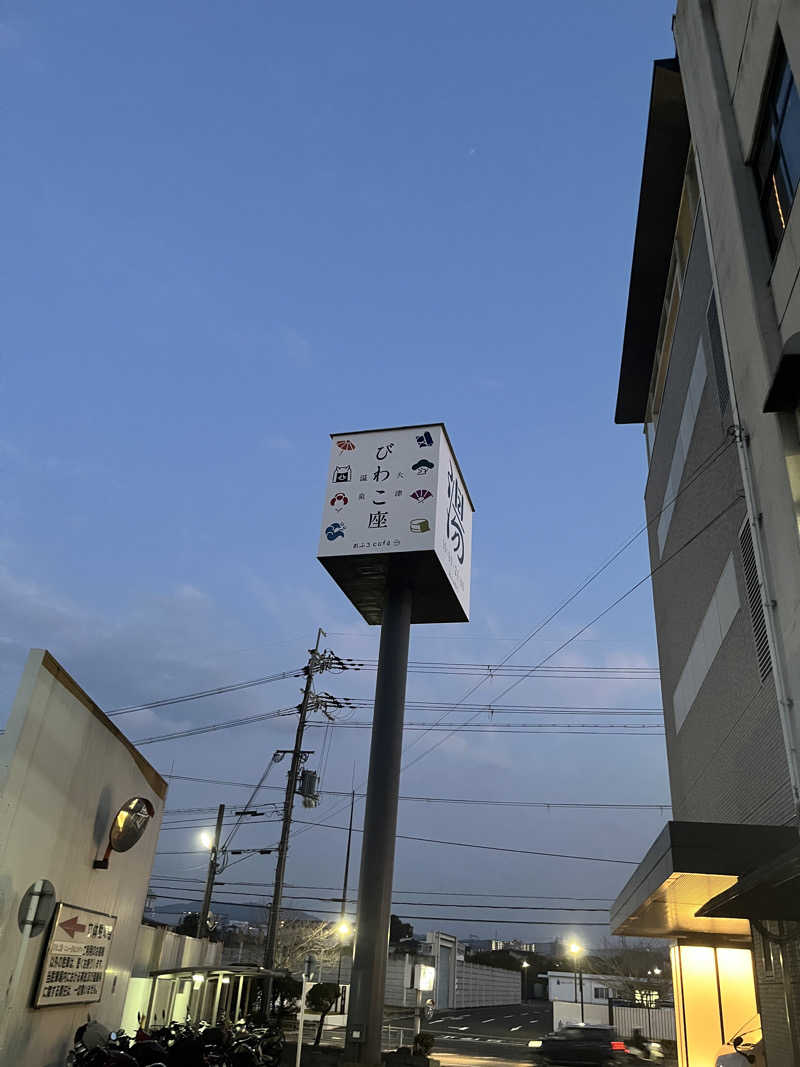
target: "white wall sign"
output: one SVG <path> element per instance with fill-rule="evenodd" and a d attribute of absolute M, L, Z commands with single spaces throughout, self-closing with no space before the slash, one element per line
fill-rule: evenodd
<path fill-rule="evenodd" d="M 427 992 L 433 991 L 435 983 L 436 971 L 435 967 L 422 964 L 415 965 L 414 982 L 414 988 L 420 991 Z"/>
<path fill-rule="evenodd" d="M 428 425 L 333 435 L 325 494 L 318 556 L 358 607 L 362 608 L 353 592 L 356 572 L 335 564 L 337 560 L 358 557 L 427 553 L 438 562 L 438 572 L 445 577 L 461 608 L 459 613 L 440 604 L 440 614 L 450 611 L 453 617 L 434 618 L 436 607 L 421 610 L 432 617 L 419 617 L 414 621 L 465 621 L 469 615 L 472 527 L 473 507 L 443 424 Z M 436 573 L 430 566 L 421 574 L 426 593 L 435 599 Z"/>
<path fill-rule="evenodd" d="M 45 951 L 35 1003 L 36 1007 L 83 1002 L 88 1003 L 100 1000 L 117 917 L 62 903 L 57 906 L 50 936 Z"/>

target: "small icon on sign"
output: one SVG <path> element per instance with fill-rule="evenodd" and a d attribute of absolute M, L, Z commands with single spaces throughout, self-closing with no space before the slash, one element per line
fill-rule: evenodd
<path fill-rule="evenodd" d="M 336 442 L 338 449 L 339 447 L 340 454 L 351 451 L 355 451 L 356 445 L 352 441 L 348 439 L 344 439 Z"/>
<path fill-rule="evenodd" d="M 342 510 L 349 503 L 348 497 L 342 493 L 337 493 L 331 498 L 330 503 L 333 508 L 338 512 Z"/>
<path fill-rule="evenodd" d="M 340 537 L 344 538 L 344 534 L 346 527 L 342 523 L 334 522 L 327 527 L 325 531 L 328 540 L 333 541 Z"/>
<path fill-rule="evenodd" d="M 410 531 L 417 533 L 426 533 L 430 531 L 430 524 L 427 518 L 421 518 L 419 519 L 414 519 L 410 521 Z"/>
<path fill-rule="evenodd" d="M 433 446 L 434 442 L 433 438 L 429 431 L 425 431 L 424 433 L 416 436 L 417 443 L 420 448 Z"/>
<path fill-rule="evenodd" d="M 432 493 L 426 489 L 418 489 L 410 494 L 412 499 L 419 501 L 423 501 L 432 497 Z"/>
<path fill-rule="evenodd" d="M 419 475 L 424 475 L 428 473 L 433 469 L 434 465 L 433 463 L 425 459 L 421 459 L 412 465 L 411 469 Z"/>
<path fill-rule="evenodd" d="M 332 480 L 333 483 L 345 483 L 352 480 L 352 471 L 350 465 L 344 466 L 335 466 L 334 468 Z"/>

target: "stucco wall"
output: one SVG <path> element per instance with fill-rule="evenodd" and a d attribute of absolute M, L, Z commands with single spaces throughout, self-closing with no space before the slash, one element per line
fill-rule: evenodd
<path fill-rule="evenodd" d="M 75 1030 L 90 1014 L 111 1028 L 120 1024 L 166 793 L 164 781 L 47 652 L 32 650 L 0 746 L 0 987 L 4 1000 L 0 1017 L 0 1063 L 63 1064 Z M 47 932 L 31 939 L 23 938 L 17 919 L 20 899 L 30 885 L 42 878 L 54 884 L 57 900 L 118 917 L 101 1001 L 93 1005 L 66 1005 L 35 1009 L 31 1006 Z M 109 870 L 94 870 L 91 864 L 105 852 L 111 820 L 123 802 L 136 795 L 149 798 L 156 812 L 141 841 L 129 852 L 112 854 Z"/>

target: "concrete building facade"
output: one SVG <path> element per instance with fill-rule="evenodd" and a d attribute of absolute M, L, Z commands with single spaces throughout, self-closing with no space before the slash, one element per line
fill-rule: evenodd
<path fill-rule="evenodd" d="M 681 1062 L 713 1065 L 715 1050 L 739 1030 L 762 1028 L 769 1065 L 800 1064 L 800 892 L 798 732 L 800 728 L 800 336 L 800 209 L 793 209 L 800 171 L 800 4 L 787 0 L 679 0 L 673 26 L 677 56 L 654 64 L 616 417 L 643 426 L 648 463 L 645 498 L 674 822 L 666 828 L 618 898 L 611 917 L 615 932 L 674 938 L 673 964 Z"/>

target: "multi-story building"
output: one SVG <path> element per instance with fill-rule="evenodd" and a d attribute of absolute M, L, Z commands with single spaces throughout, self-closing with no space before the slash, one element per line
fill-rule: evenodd
<path fill-rule="evenodd" d="M 648 464 L 645 498 L 674 822 L 666 827 L 619 896 L 611 916 L 615 933 L 673 938 L 673 971 L 681 1064 L 713 1065 L 715 1049 L 738 1032 L 762 1026 L 769 1067 L 800 1064 L 800 875 L 798 737 L 800 726 L 800 332 L 800 207 L 794 205 L 800 170 L 800 4 L 795 0 L 679 0 L 673 24 L 677 56 L 654 65 L 615 421 L 643 425 Z"/>

